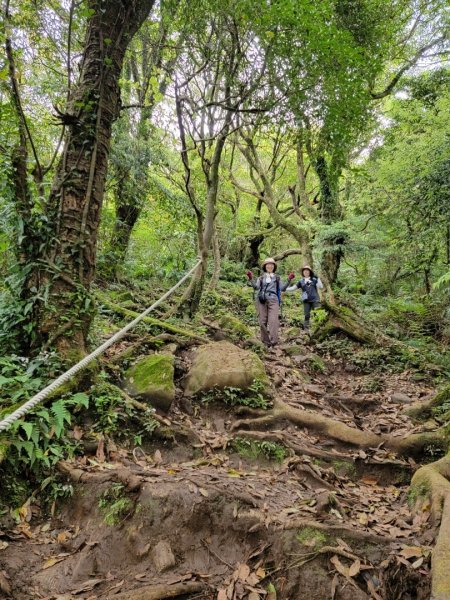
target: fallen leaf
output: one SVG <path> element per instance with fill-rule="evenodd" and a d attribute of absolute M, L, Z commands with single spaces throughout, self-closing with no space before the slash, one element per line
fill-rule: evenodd
<path fill-rule="evenodd" d="M 227 590 L 225 589 L 220 589 L 217 596 L 217 600 L 227 600 Z"/>
<path fill-rule="evenodd" d="M 348 573 L 350 577 L 354 577 L 360 572 L 361 568 L 361 564 L 359 559 L 356 559 L 350 567 Z"/>
<path fill-rule="evenodd" d="M 162 460 L 162 455 L 159 449 L 157 449 L 154 454 L 153 460 L 156 465 L 161 464 Z"/>
<path fill-rule="evenodd" d="M 62 561 L 70 555 L 69 553 L 65 553 L 64 555 L 60 555 L 58 556 L 52 557 L 45 561 L 42 567 L 42 570 L 47 569 Z"/>
<path fill-rule="evenodd" d="M 204 497 L 208 497 L 209 496 L 209 492 L 205 489 L 200 487 L 199 488 L 198 487 L 200 494 L 204 496 Z"/>
<path fill-rule="evenodd" d="M 85 582 L 80 586 L 74 590 L 70 592 L 75 595 L 85 592 L 90 591 L 96 586 L 105 581 L 104 579 L 90 579 Z"/>
<path fill-rule="evenodd" d="M 5 541 L 1 541 L 0 544 L 0 550 L 2 550 L 6 549 L 9 545 L 9 543 Z"/>
<path fill-rule="evenodd" d="M 330 558 L 330 563 L 331 562 L 338 572 L 347 577 L 349 576 L 349 569 L 342 564 L 337 555 L 334 555 L 334 556 Z"/>
<path fill-rule="evenodd" d="M 83 436 L 84 432 L 82 428 L 77 425 L 75 425 L 73 429 L 73 436 L 75 440 L 80 440 Z"/>
<path fill-rule="evenodd" d="M 7 579 L 9 579 L 8 578 L 5 571 L 0 571 L 0 591 L 9 596 L 11 593 L 11 587 Z"/>
<path fill-rule="evenodd" d="M 359 481 L 364 484 L 374 486 L 378 484 L 378 479 L 372 476 L 363 476 Z"/>
<path fill-rule="evenodd" d="M 424 557 L 423 556 L 419 558 L 414 562 L 411 565 L 413 569 L 417 569 L 418 568 L 422 565 L 424 561 Z"/>
<path fill-rule="evenodd" d="M 250 568 L 247 564 L 243 563 L 240 563 L 236 571 L 236 579 L 240 579 L 241 581 L 245 582 L 250 574 Z"/>
<path fill-rule="evenodd" d="M 332 581 L 331 586 L 331 600 L 334 600 L 335 598 L 338 582 L 339 578 L 337 574 L 335 574 Z"/>
<path fill-rule="evenodd" d="M 418 546 L 406 546 L 398 553 L 401 555 L 406 558 L 421 557 L 423 553 L 422 548 Z"/>

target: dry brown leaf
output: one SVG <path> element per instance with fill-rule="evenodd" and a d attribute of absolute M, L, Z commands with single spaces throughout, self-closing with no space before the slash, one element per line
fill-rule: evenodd
<path fill-rule="evenodd" d="M 354 577 L 360 572 L 361 568 L 361 564 L 359 559 L 356 559 L 350 567 L 348 573 L 350 577 Z"/>
<path fill-rule="evenodd" d="M 104 438 L 100 438 L 98 444 L 95 456 L 99 463 L 101 463 L 105 462 L 104 442 Z"/>
<path fill-rule="evenodd" d="M 240 563 L 238 567 L 235 573 L 236 573 L 236 579 L 240 579 L 241 581 L 246 582 L 250 574 L 250 568 L 247 564 L 243 563 Z"/>
<path fill-rule="evenodd" d="M 0 544 L 0 550 L 2 550 L 6 549 L 9 545 L 9 543 L 5 541 L 1 541 Z"/>
<path fill-rule="evenodd" d="M 202 496 L 207 497 L 209 496 L 209 492 L 206 489 L 199 487 L 199 491 Z"/>
<path fill-rule="evenodd" d="M 65 553 L 65 554 L 53 557 L 50 558 L 45 561 L 41 569 L 42 570 L 47 569 L 62 561 L 70 555 L 70 553 Z"/>
<path fill-rule="evenodd" d="M 422 565 L 424 561 L 424 557 L 423 556 L 419 558 L 414 562 L 411 565 L 413 569 L 417 569 L 418 568 Z"/>
<path fill-rule="evenodd" d="M 349 576 L 349 569 L 342 564 L 337 555 L 334 555 L 334 556 L 330 558 L 330 563 L 331 562 L 338 572 L 347 577 Z"/>
<path fill-rule="evenodd" d="M 220 589 L 217 596 L 217 600 L 227 600 L 227 590 L 225 589 Z"/>
<path fill-rule="evenodd" d="M 78 440 L 82 439 L 84 432 L 82 428 L 77 425 L 75 425 L 73 429 L 73 436 L 75 440 Z"/>
<path fill-rule="evenodd" d="M 153 460 L 156 465 L 161 464 L 162 460 L 162 455 L 159 449 L 157 449 L 154 454 Z"/>
<path fill-rule="evenodd" d="M 96 586 L 105 581 L 104 579 L 91 579 L 86 581 L 80 586 L 74 590 L 70 592 L 75 595 L 85 592 L 90 591 Z"/>
<path fill-rule="evenodd" d="M 10 595 L 12 590 L 10 585 L 8 581 L 8 577 L 5 571 L 0 571 L 0 592 L 2 592 L 7 595 Z"/>
<path fill-rule="evenodd" d="M 398 553 L 401 555 L 405 558 L 412 558 L 421 557 L 423 553 L 423 551 L 422 547 L 416 546 L 406 546 Z"/>
<path fill-rule="evenodd" d="M 335 598 L 339 578 L 337 574 L 335 574 L 332 581 L 331 586 L 331 599 L 329 600 L 334 600 Z"/>

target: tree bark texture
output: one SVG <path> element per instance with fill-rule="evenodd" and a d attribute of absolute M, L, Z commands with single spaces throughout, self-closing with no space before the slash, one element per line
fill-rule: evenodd
<path fill-rule="evenodd" d="M 95 271 L 97 241 L 110 146 L 112 124 L 118 115 L 120 106 L 119 80 L 125 52 L 132 38 L 151 10 L 155 0 L 97 0 L 88 2 L 93 14 L 89 19 L 79 81 L 71 95 L 66 112 L 59 115 L 67 130 L 63 153 L 56 172 L 47 205 L 48 223 L 55 223 L 49 246 L 42 251 L 38 267 L 32 272 L 27 285 L 39 289 L 47 300 L 39 305 L 35 315 L 35 322 L 38 345 L 46 347 L 54 343 L 62 351 L 74 346 L 81 351 L 85 350 L 86 338 L 93 312 L 89 294 L 89 287 Z"/>

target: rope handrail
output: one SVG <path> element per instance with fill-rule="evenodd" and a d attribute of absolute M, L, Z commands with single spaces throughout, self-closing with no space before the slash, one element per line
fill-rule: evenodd
<path fill-rule="evenodd" d="M 51 393 L 67 381 L 79 371 L 86 367 L 91 362 L 119 340 L 132 328 L 167 298 L 196 270 L 202 261 L 198 260 L 196 264 L 170 289 L 154 303 L 123 328 L 85 357 L 53 381 L 12 413 L 0 421 L 0 432 L 7 430 L 14 422 L 24 416 L 45 399 Z"/>

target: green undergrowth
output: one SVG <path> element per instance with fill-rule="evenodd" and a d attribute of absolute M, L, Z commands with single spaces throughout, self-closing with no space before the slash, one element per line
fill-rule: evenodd
<path fill-rule="evenodd" d="M 270 408 L 270 401 L 262 394 L 266 388 L 265 382 L 255 379 L 253 383 L 246 389 L 227 387 L 223 389 L 216 389 L 200 394 L 198 399 L 203 404 L 211 404 L 217 402 L 222 402 L 230 406 L 245 406 L 253 408 L 266 409 Z"/>
<path fill-rule="evenodd" d="M 127 497 L 124 485 L 119 483 L 115 483 L 102 493 L 99 499 L 98 504 L 99 509 L 103 517 L 104 523 L 109 526 L 118 526 L 132 511 L 134 506 L 132 501 Z"/>
<path fill-rule="evenodd" d="M 231 441 L 231 448 L 241 456 L 252 459 L 258 459 L 262 457 L 281 463 L 286 458 L 287 454 L 286 448 L 283 445 L 276 442 L 268 441 L 260 441 L 242 437 L 238 437 Z"/>
<path fill-rule="evenodd" d="M 331 540 L 330 536 L 319 530 L 311 527 L 305 527 L 296 533 L 296 538 L 299 543 L 303 545 L 317 549 L 329 544 Z"/>

